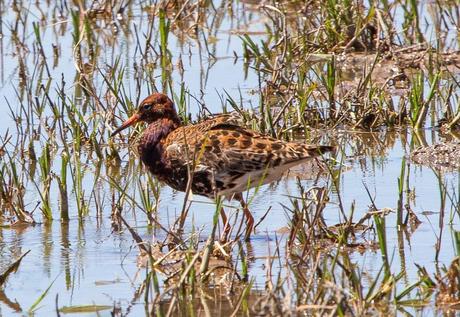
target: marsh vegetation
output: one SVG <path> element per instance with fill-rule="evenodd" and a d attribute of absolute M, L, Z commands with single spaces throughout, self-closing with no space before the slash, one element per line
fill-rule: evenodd
<path fill-rule="evenodd" d="M 3 114 L 0 118 L 0 315 L 30 315 L 43 316 L 85 313 L 104 316 L 325 315 L 357 316 L 378 314 L 453 315 L 460 306 L 459 262 L 460 250 L 459 172 L 456 152 L 459 126 L 460 7 L 457 1 L 352 1 L 348 0 L 304 1 L 225 0 L 91 1 L 33 2 L 0 0 L 0 76 Z M 277 182 L 243 192 L 255 219 L 255 233 L 249 243 L 243 240 L 244 223 L 239 205 L 219 198 L 213 200 L 174 191 L 151 176 L 136 157 L 136 143 L 144 127 L 140 125 L 111 139 L 112 131 L 134 112 L 141 99 L 157 90 L 172 97 L 183 122 L 196 122 L 216 113 L 237 111 L 247 127 L 281 139 L 334 145 L 338 149 L 321 163 L 296 167 Z M 232 225 L 229 242 L 220 243 L 223 226 L 218 213 L 225 207 Z M 431 160 L 437 149 L 446 154 L 440 160 Z"/>

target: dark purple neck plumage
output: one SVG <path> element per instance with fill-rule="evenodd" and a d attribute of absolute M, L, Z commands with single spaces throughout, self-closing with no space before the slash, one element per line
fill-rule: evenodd
<path fill-rule="evenodd" d="M 163 118 L 150 123 L 146 130 L 144 132 L 139 143 L 138 148 L 141 160 L 150 170 L 154 174 L 158 175 L 162 173 L 169 173 L 168 169 L 170 168 L 168 163 L 165 159 L 163 146 L 161 141 L 167 137 L 170 133 L 180 126 L 180 121 L 170 118 Z"/>

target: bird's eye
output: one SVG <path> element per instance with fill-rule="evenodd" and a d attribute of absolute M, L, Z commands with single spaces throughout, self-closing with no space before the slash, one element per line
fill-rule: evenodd
<path fill-rule="evenodd" d="M 143 105 L 143 110 L 145 111 L 149 111 L 151 109 L 152 105 L 150 104 L 145 104 L 147 105 Z"/>

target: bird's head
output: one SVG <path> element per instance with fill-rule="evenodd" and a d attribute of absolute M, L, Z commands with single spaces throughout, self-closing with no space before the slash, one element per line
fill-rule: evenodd
<path fill-rule="evenodd" d="M 113 136 L 117 134 L 123 130 L 136 123 L 141 122 L 151 123 L 157 120 L 164 119 L 170 119 L 174 122 L 178 122 L 179 120 L 177 113 L 172 102 L 169 97 L 164 94 L 160 93 L 153 93 L 153 94 L 144 99 L 140 104 L 136 112 L 132 116 L 122 123 L 122 125 L 113 132 L 111 136 Z"/>

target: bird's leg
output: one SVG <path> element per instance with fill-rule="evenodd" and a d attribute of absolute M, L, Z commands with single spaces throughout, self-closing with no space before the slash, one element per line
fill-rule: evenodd
<path fill-rule="evenodd" d="M 234 198 L 239 201 L 242 207 L 244 214 L 246 218 L 246 227 L 245 240 L 248 241 L 250 240 L 250 236 L 253 230 L 254 223 L 254 219 L 250 211 L 246 202 L 245 202 L 241 193 L 237 193 L 239 194 L 235 194 Z"/>
<path fill-rule="evenodd" d="M 227 216 L 226 215 L 223 206 L 220 210 L 220 214 L 224 225 L 222 235 L 221 233 L 220 242 L 222 243 L 226 243 L 228 240 L 228 236 L 230 232 L 230 227 Z"/>

